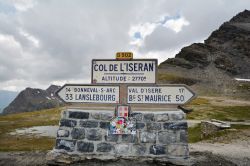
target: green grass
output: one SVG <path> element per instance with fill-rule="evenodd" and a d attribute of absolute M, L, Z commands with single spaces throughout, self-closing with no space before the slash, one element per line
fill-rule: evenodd
<path fill-rule="evenodd" d="M 36 126 L 58 125 L 62 108 L 56 108 L 54 109 L 50 109 L 32 112 L 30 112 L 0 116 L 0 151 L 19 151 L 48 150 L 53 148 L 55 144 L 55 139 L 47 137 L 37 137 L 34 135 L 10 135 L 9 133 L 21 128 L 26 128 Z M 212 119 L 216 119 L 226 121 L 241 121 L 250 120 L 250 106 L 219 106 L 213 105 L 211 101 L 205 98 L 199 97 L 194 100 L 186 106 L 193 110 L 191 113 L 187 114 L 187 119 L 202 120 Z M 238 125 L 232 125 L 232 128 L 237 131 L 230 130 L 226 130 L 220 131 L 215 134 L 204 139 L 210 140 L 211 139 L 222 138 L 235 132 L 237 133 L 243 130 L 250 130 L 250 126 Z M 188 129 L 189 135 L 189 142 L 192 143 L 201 141 L 201 134 L 200 125 Z M 218 99 L 214 99 L 218 102 L 221 101 Z"/>
<path fill-rule="evenodd" d="M 7 115 L 3 116 L 0 116 L 0 151 L 19 151 L 42 150 L 47 150 L 52 149 L 55 143 L 55 139 L 54 138 L 46 137 L 37 137 L 33 135 L 11 135 L 8 133 L 15 131 L 15 129 L 26 128 L 36 126 L 58 125 L 60 117 L 60 114 L 62 109 L 60 108 L 55 108 L 53 109 L 48 109 L 39 111 L 14 114 Z"/>
<path fill-rule="evenodd" d="M 240 133 L 244 130 L 250 130 L 250 125 L 241 125 L 239 124 L 235 125 L 231 125 L 231 128 L 229 129 L 222 130 L 218 131 L 215 133 L 206 137 L 202 138 L 201 135 L 201 125 L 199 124 L 194 127 L 192 127 L 188 128 L 188 142 L 190 143 L 194 143 L 205 140 L 217 140 L 214 142 L 217 142 L 219 140 L 224 143 L 226 142 L 227 143 L 236 136 L 239 135 L 237 136 L 241 137 Z"/>
<path fill-rule="evenodd" d="M 167 74 L 165 73 L 163 74 L 158 74 L 158 80 L 161 82 L 165 82 L 173 84 L 181 84 L 192 85 L 196 83 L 197 81 L 197 80 L 190 78 L 183 77 L 171 74 Z"/>
<path fill-rule="evenodd" d="M 5 135 L 0 137 L 1 142 L 0 143 L 0 151 L 37 151 L 35 150 L 44 151 L 51 150 L 55 144 L 55 138 L 45 137 L 26 136 L 15 136 Z"/>
<path fill-rule="evenodd" d="M 197 98 L 187 105 L 187 107 L 193 110 L 191 113 L 187 114 L 187 119 L 194 120 L 206 120 L 215 119 L 225 121 L 234 121 L 236 122 L 250 120 L 250 106 L 218 106 L 213 104 L 213 102 L 205 98 Z M 250 130 L 250 126 L 242 125 L 231 125 L 231 129 L 227 130 L 223 130 L 216 132 L 216 133 L 205 138 L 201 138 L 201 126 L 200 125 L 190 128 L 188 128 L 189 136 L 189 142 L 192 143 L 198 142 L 204 140 L 213 140 L 216 142 L 228 142 L 225 140 L 230 140 L 231 138 L 235 138 L 235 133 L 239 134 L 242 130 Z M 221 99 L 213 99 L 217 102 L 223 102 L 223 100 Z"/>
<path fill-rule="evenodd" d="M 209 105 L 210 103 L 208 99 L 198 97 L 198 98 L 195 99 L 190 102 L 189 105 L 193 106 L 194 105 Z"/>
<path fill-rule="evenodd" d="M 196 107 L 192 106 L 193 111 L 191 113 L 187 114 L 187 119 L 196 119 L 200 120 L 211 119 L 216 119 L 224 121 L 242 121 L 249 120 L 250 118 L 250 106 L 215 106 L 212 105 L 208 106 L 202 106 Z"/>
<path fill-rule="evenodd" d="M 201 125 L 199 124 L 193 127 L 188 128 L 188 141 L 189 143 L 193 143 L 201 141 Z"/>
<path fill-rule="evenodd" d="M 250 125 L 244 125 L 238 124 L 235 124 L 231 125 L 232 128 L 237 129 L 250 129 Z"/>

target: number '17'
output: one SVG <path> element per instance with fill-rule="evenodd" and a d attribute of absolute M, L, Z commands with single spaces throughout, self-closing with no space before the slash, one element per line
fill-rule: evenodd
<path fill-rule="evenodd" d="M 180 88 L 179 91 L 180 93 L 184 93 L 185 89 L 184 88 Z"/>

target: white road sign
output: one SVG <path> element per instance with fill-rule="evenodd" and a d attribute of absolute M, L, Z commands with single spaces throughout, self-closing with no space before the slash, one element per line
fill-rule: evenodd
<path fill-rule="evenodd" d="M 136 59 L 132 60 L 92 60 L 92 83 L 96 84 L 101 83 L 151 83 L 155 83 L 156 81 L 157 63 L 157 59 Z"/>
<path fill-rule="evenodd" d="M 128 86 L 127 91 L 127 100 L 128 104 L 165 104 L 182 105 L 192 100 L 195 96 L 194 92 L 191 91 L 187 86 L 183 85 L 179 84 L 181 85 L 163 85 L 143 86 Z"/>
<path fill-rule="evenodd" d="M 115 86 L 97 85 L 85 85 L 71 84 L 67 84 L 65 85 L 57 91 L 57 95 L 64 101 L 70 103 L 109 103 L 114 104 L 119 103 L 119 86 Z"/>

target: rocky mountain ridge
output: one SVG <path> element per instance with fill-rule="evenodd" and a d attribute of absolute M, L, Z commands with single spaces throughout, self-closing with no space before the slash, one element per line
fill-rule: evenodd
<path fill-rule="evenodd" d="M 250 94 L 250 85 L 247 83 L 238 82 L 235 78 L 239 78 L 250 79 L 250 11 L 246 10 L 234 16 L 230 21 L 224 23 L 216 30 L 202 43 L 195 43 L 183 48 L 174 58 L 170 58 L 159 65 L 159 82 L 168 83 L 187 83 L 200 93 L 203 94 L 214 93 L 226 95 L 243 94 Z"/>
<path fill-rule="evenodd" d="M 19 93 L 15 99 L 3 110 L 3 114 L 17 113 L 24 112 L 36 111 L 37 110 L 53 108 L 64 105 L 63 104 L 63 102 L 59 100 L 59 99 L 55 97 L 55 93 L 60 87 L 61 86 L 51 85 L 50 87 L 45 90 L 39 89 L 27 88 Z"/>
<path fill-rule="evenodd" d="M 159 65 L 158 74 L 159 83 L 183 83 L 189 85 L 199 94 L 211 95 L 218 94 L 223 95 L 250 96 L 250 83 L 246 82 L 240 82 L 235 79 L 236 78 L 250 79 L 250 10 L 246 10 L 234 16 L 230 21 L 224 23 L 207 38 L 203 43 L 195 43 L 183 48 L 174 58 L 170 58 Z M 4 109 L 3 114 L 33 111 L 38 110 L 55 107 L 63 105 L 61 101 L 55 97 L 54 92 L 61 87 L 53 85 L 46 89 L 47 90 L 27 88 L 23 91 Z"/>

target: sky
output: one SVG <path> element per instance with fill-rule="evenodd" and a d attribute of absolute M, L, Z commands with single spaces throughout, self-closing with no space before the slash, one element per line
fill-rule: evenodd
<path fill-rule="evenodd" d="M 202 42 L 215 30 L 224 22 L 229 20 L 238 13 L 246 9 L 250 10 L 250 0 L 244 0 L 135 0 L 21 0 L 0 0 L 0 90 L 20 91 L 28 87 L 46 89 L 50 84 L 62 85 L 66 83 L 79 83 L 88 84 L 91 80 L 91 59 L 114 59 L 116 52 L 127 51 L 133 52 L 135 58 L 157 58 L 159 64 L 168 58 L 172 58 L 184 47 L 196 42 Z"/>

